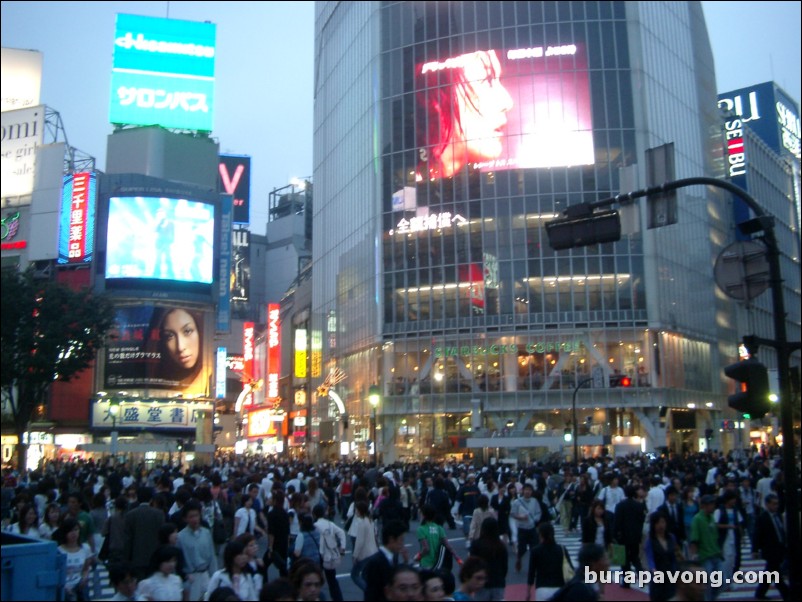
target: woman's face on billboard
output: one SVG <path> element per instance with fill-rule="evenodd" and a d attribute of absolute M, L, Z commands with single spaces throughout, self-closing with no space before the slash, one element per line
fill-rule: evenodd
<path fill-rule="evenodd" d="M 458 107 L 458 127 L 465 142 L 468 162 L 492 160 L 501 156 L 503 131 L 507 123 L 507 113 L 513 106 L 512 97 L 500 81 L 501 67 L 495 50 L 477 52 L 464 56 L 462 71 L 456 84 L 456 99 Z"/>
<path fill-rule="evenodd" d="M 169 312 L 164 321 L 162 329 L 162 336 L 166 350 L 174 362 L 186 369 L 194 368 L 200 356 L 200 339 L 197 325 L 193 316 L 184 309 L 176 309 Z"/>

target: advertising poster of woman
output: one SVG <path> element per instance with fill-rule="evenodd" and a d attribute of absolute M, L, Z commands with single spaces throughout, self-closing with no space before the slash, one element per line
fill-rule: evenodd
<path fill-rule="evenodd" d="M 133 387 L 171 389 L 192 395 L 207 395 L 209 370 L 204 359 L 206 355 L 204 344 L 204 313 L 194 309 L 174 306 L 167 307 L 139 306 L 119 308 L 118 313 L 116 339 L 106 349 L 105 386 L 111 388 Z"/>

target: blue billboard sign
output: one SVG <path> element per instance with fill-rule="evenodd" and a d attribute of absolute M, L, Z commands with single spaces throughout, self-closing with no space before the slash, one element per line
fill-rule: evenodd
<path fill-rule="evenodd" d="M 216 24 L 123 14 L 117 14 L 112 73 L 112 86 L 110 98 L 110 122 L 114 124 L 133 125 L 159 125 L 163 127 L 211 132 L 213 125 Z"/>

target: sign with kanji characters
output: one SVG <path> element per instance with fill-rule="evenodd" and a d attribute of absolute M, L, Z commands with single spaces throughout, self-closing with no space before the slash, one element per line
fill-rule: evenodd
<path fill-rule="evenodd" d="M 91 419 L 91 428 L 115 428 L 119 430 L 148 428 L 169 429 L 177 429 L 184 428 L 194 430 L 205 412 L 213 412 L 213 404 L 209 402 L 128 400 L 120 400 L 119 411 L 115 422 L 111 410 L 111 403 L 107 398 L 93 403 Z"/>
<path fill-rule="evenodd" d="M 59 264 L 87 263 L 92 261 L 94 247 L 95 225 L 95 213 L 97 190 L 97 178 L 95 172 L 81 172 L 65 176 L 62 193 L 61 213 L 59 219 Z"/>

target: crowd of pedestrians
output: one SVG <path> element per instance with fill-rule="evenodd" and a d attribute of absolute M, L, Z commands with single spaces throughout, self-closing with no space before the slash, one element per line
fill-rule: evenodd
<path fill-rule="evenodd" d="M 368 600 L 504 600 L 510 566 L 520 574 L 526 565 L 527 601 L 533 589 L 538 600 L 598 600 L 602 593 L 599 585 L 584 582 L 585 570 L 601 571 L 616 563 L 626 570 L 720 570 L 728 577 L 740 568 L 742 543 L 749 540 L 753 552 L 766 560 L 766 568 L 787 575 L 783 472 L 777 449 L 725 455 L 710 453 L 659 457 L 643 455 L 586 459 L 578 466 L 550 461 L 515 467 L 426 462 L 379 467 L 358 462 L 316 465 L 265 458 L 222 456 L 211 465 L 193 467 L 112 465 L 110 461 L 48 462 L 22 476 L 7 468 L 3 472 L 3 528 L 11 532 L 56 541 L 66 558 L 65 600 L 100 599 L 99 562 L 107 566 L 115 600 L 344 600 L 337 574 L 347 549 L 354 555 L 350 577 Z M 651 584 L 651 600 L 712 599 L 722 590 L 681 585 Z M 554 524 L 558 520 L 567 534 L 575 532 L 583 544 L 576 559 L 556 542 Z M 447 530 L 459 528 L 466 539 L 464 547 L 450 543 Z M 418 544 L 410 554 L 403 541 L 410 532 Z M 782 578 L 776 589 L 787 599 L 788 590 Z M 765 599 L 766 585 L 755 591 L 757 599 Z"/>

